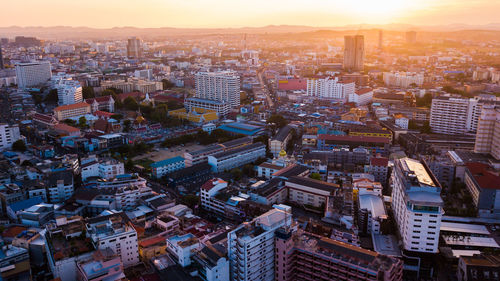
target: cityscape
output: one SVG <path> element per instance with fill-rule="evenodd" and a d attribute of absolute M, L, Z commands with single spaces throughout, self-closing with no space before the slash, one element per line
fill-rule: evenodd
<path fill-rule="evenodd" d="M 407 281 L 500 281 L 500 23 L 494 23 L 500 4 L 488 1 L 443 0 L 440 4 L 423 1 L 333 1 L 320 8 L 318 1 L 192 1 L 124 1 L 130 6 L 111 8 L 109 3 L 75 1 L 64 6 L 59 0 L 48 0 L 43 3 L 8 3 L 0 22 L 0 280 L 81 281 L 275 281 L 326 280 Z M 71 7 L 75 18 L 67 16 Z"/>

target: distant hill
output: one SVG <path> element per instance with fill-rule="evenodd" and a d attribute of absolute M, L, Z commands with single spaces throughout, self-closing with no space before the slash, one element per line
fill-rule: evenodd
<path fill-rule="evenodd" d="M 244 33 L 255 34 L 296 33 L 300 33 L 324 30 L 340 31 L 376 29 L 382 29 L 390 31 L 406 31 L 411 30 L 433 32 L 448 32 L 466 30 L 500 31 L 500 23 L 493 23 L 485 25 L 480 25 L 454 24 L 434 26 L 419 26 L 406 24 L 394 23 L 393 24 L 377 25 L 368 24 L 350 25 L 331 27 L 319 27 L 292 25 L 272 25 L 260 27 L 224 28 L 176 28 L 170 27 L 148 28 L 126 27 L 118 27 L 102 29 L 98 28 L 82 27 L 57 26 L 49 27 L 22 27 L 16 26 L 4 27 L 0 27 L 0 37 L 29 36 L 34 36 L 45 39 L 121 39 L 133 36 L 138 36 L 145 39 L 150 39 L 162 37 L 179 36 L 205 35 L 210 34 L 242 34 Z"/>

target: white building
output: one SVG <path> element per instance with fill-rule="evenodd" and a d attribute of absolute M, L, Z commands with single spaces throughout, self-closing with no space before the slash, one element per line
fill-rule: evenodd
<path fill-rule="evenodd" d="M 57 89 L 58 97 L 58 105 L 68 105 L 77 103 L 81 103 L 83 100 L 82 87 L 79 81 L 73 80 L 71 76 L 64 74 L 66 73 L 63 73 L 53 76 L 50 83 L 52 88 Z"/>
<path fill-rule="evenodd" d="M 247 145 L 238 148 L 208 156 L 208 163 L 211 167 L 213 172 L 221 172 L 245 165 L 246 164 L 253 162 L 260 158 L 265 157 L 266 153 L 266 146 L 261 143 L 256 143 Z"/>
<path fill-rule="evenodd" d="M 371 103 L 371 102 L 373 98 L 373 90 L 370 88 L 365 88 L 355 91 L 355 92 L 348 95 L 348 102 L 351 102 L 356 104 L 357 105 L 365 105 Z"/>
<path fill-rule="evenodd" d="M 120 257 L 124 267 L 134 266 L 139 263 L 139 259 L 138 240 L 137 233 L 125 213 L 116 213 L 111 215 L 95 217 L 87 220 L 86 225 L 87 236 L 91 239 L 96 249 L 105 249 L 109 248 Z"/>
<path fill-rule="evenodd" d="M 19 130 L 19 126 L 17 125 L 0 124 L 0 151 L 8 149 L 11 149 L 13 143 L 21 138 L 21 136 Z"/>
<path fill-rule="evenodd" d="M 152 170 L 152 175 L 156 178 L 161 178 L 166 175 L 173 172 L 184 168 L 185 166 L 185 162 L 184 158 L 180 156 L 176 156 L 171 158 L 156 162 L 151 164 L 150 166 Z"/>
<path fill-rule="evenodd" d="M 137 70 L 134 72 L 134 76 L 137 78 L 141 79 L 152 80 L 153 78 L 153 69 L 144 69 L 142 70 Z"/>
<path fill-rule="evenodd" d="M 270 281 L 274 280 L 275 276 L 275 231 L 282 226 L 290 226 L 292 221 L 291 207 L 284 205 L 274 205 L 274 209 L 269 211 L 249 222 L 242 224 L 235 229 L 228 233 L 228 258 L 230 261 L 230 280 L 239 281 L 249 281 L 253 280 Z"/>
<path fill-rule="evenodd" d="M 240 77 L 236 72 L 230 71 L 221 71 L 219 72 L 200 72 L 195 75 L 196 97 L 204 99 L 223 101 L 229 104 L 230 107 L 236 107 L 240 105 Z"/>
<path fill-rule="evenodd" d="M 383 74 L 383 78 L 385 85 L 390 86 L 404 88 L 408 88 L 411 84 L 415 84 L 418 86 L 422 86 L 424 82 L 424 74 L 422 73 L 400 72 L 384 72 Z"/>
<path fill-rule="evenodd" d="M 350 95 L 355 93 L 355 82 L 345 83 L 340 83 L 337 77 L 333 78 L 328 77 L 321 79 L 307 79 L 307 95 L 313 97 L 329 99 L 333 99 L 345 101 Z"/>
<path fill-rule="evenodd" d="M 228 184 L 227 182 L 219 178 L 215 178 L 209 180 L 201 186 L 200 191 L 201 204 L 202 208 L 206 210 L 220 215 L 224 215 L 225 211 L 225 202 L 215 199 L 215 196 L 224 189 L 227 188 Z"/>
<path fill-rule="evenodd" d="M 185 267 L 191 264 L 191 256 L 194 252 L 194 250 L 199 249 L 201 244 L 197 238 L 191 232 L 181 236 L 176 235 L 166 239 L 167 249 L 168 253 L 169 252 L 177 258 L 177 262 L 183 267 Z"/>
<path fill-rule="evenodd" d="M 383 201 L 381 196 L 376 195 L 372 194 L 361 194 L 358 196 L 359 208 L 359 213 L 358 220 L 362 230 L 366 230 L 366 233 L 380 234 L 381 223 L 388 218 L 384 205 Z"/>
<path fill-rule="evenodd" d="M 492 155 L 495 159 L 500 160 L 500 107 L 495 108 L 493 107 L 483 107 L 481 115 L 478 124 L 475 143 L 474 152 L 479 153 L 488 153 Z"/>
<path fill-rule="evenodd" d="M 479 103 L 477 99 L 456 98 L 444 97 L 437 97 L 432 100 L 430 119 L 430 125 L 433 132 L 445 134 L 463 134 L 469 132 L 476 132 L 478 121 L 481 113 L 482 103 Z"/>
<path fill-rule="evenodd" d="M 285 185 L 288 190 L 288 201 L 293 202 L 300 205 L 310 205 L 316 207 L 326 206 L 327 202 L 329 196 L 335 195 L 341 191 L 340 187 L 336 184 L 313 179 L 306 177 L 296 176 L 292 176 L 286 181 Z"/>
<path fill-rule="evenodd" d="M 46 61 L 38 61 L 40 62 L 20 63 L 16 64 L 15 69 L 16 67 L 16 75 L 17 79 L 18 87 L 22 89 L 31 87 L 39 85 L 44 83 L 48 81 L 52 76 L 51 71 L 51 67 L 50 62 Z"/>
<path fill-rule="evenodd" d="M 420 162 L 416 160 L 408 158 L 403 158 L 395 161 L 393 172 L 391 177 L 392 189 L 392 208 L 396 224 L 402 240 L 403 246 L 405 250 L 414 252 L 437 253 L 438 248 L 441 220 L 443 213 L 443 201 L 440 196 L 441 188 L 439 184 L 431 172 Z"/>
<path fill-rule="evenodd" d="M 220 117 L 225 116 L 230 112 L 230 104 L 225 101 L 212 100 L 208 99 L 200 98 L 186 98 L 185 101 L 184 105 L 186 109 L 187 112 L 190 112 L 198 108 L 212 110 L 216 111 L 218 116 Z"/>
<path fill-rule="evenodd" d="M 65 201 L 69 199 L 73 195 L 74 191 L 73 175 L 71 170 L 66 170 L 62 171 L 54 172 L 49 175 L 48 180 L 47 186 L 48 194 L 48 198 L 51 203 L 60 203 Z"/>
<path fill-rule="evenodd" d="M 81 172 L 82 180 L 85 180 L 90 177 L 99 177 L 105 179 L 110 179 L 114 178 L 119 175 L 125 174 L 124 166 L 123 162 L 118 161 L 114 159 L 104 159 L 99 161 L 96 156 L 91 156 L 81 160 L 82 163 L 81 168 Z"/>
<path fill-rule="evenodd" d="M 403 115 L 396 115 L 398 116 L 394 116 L 395 124 L 396 125 L 401 128 L 404 129 L 408 129 L 409 123 L 409 119 Z"/>
<path fill-rule="evenodd" d="M 229 262 L 225 256 L 223 255 L 213 247 L 205 246 L 201 250 L 197 252 L 193 255 L 192 260 L 196 262 L 200 267 L 198 270 L 198 275 L 202 280 L 207 281 L 223 281 L 230 280 L 229 269 Z"/>

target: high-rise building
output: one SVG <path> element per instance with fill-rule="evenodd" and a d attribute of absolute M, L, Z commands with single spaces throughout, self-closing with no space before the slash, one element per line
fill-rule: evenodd
<path fill-rule="evenodd" d="M 128 39 L 127 50 L 127 57 L 132 58 L 140 58 L 142 55 L 142 50 L 141 43 L 140 39 L 139 39 L 135 37 L 132 37 Z"/>
<path fill-rule="evenodd" d="M 383 30 L 379 30 L 379 34 L 378 49 L 381 50 L 383 49 Z"/>
<path fill-rule="evenodd" d="M 477 123 L 481 110 L 481 106 L 476 99 L 457 98 L 445 97 L 437 97 L 432 100 L 430 119 L 430 125 L 433 132 L 444 134 L 457 135 L 476 131 L 477 127 Z"/>
<path fill-rule="evenodd" d="M 441 223 L 441 218 L 443 214 L 443 201 L 440 196 L 441 190 L 441 186 L 432 173 L 424 164 L 417 160 L 406 158 L 396 160 L 391 178 L 392 192 L 392 208 L 396 224 L 402 240 L 404 250 L 412 252 L 431 253 L 437 253 L 438 249 L 439 236 Z"/>
<path fill-rule="evenodd" d="M 0 42 L 0 69 L 4 69 L 4 64 L 2 50 L 2 46 Z"/>
<path fill-rule="evenodd" d="M 403 280 L 403 263 L 400 259 L 379 254 L 375 252 L 328 238 L 305 232 L 301 230 L 286 230 L 281 228 L 276 231 L 275 238 L 276 249 L 275 254 L 276 268 L 275 281 L 307 280 L 375 280 L 392 281 Z"/>
<path fill-rule="evenodd" d="M 307 80 L 307 95 L 309 96 L 328 99 L 334 99 L 341 100 L 345 101 L 349 96 L 355 93 L 355 83 L 353 82 L 341 83 L 337 77 L 333 78 L 327 77 L 328 78 L 317 79 L 313 78 Z"/>
<path fill-rule="evenodd" d="M 270 281 L 275 280 L 275 232 L 278 228 L 290 226 L 292 220 L 291 207 L 284 205 L 274 205 L 274 209 L 269 211 L 249 222 L 243 223 L 235 229 L 228 233 L 228 257 L 230 261 L 230 270 L 231 280 L 238 281 L 249 281 L 253 280 Z"/>
<path fill-rule="evenodd" d="M 423 73 L 401 72 L 384 72 L 383 74 L 383 78 L 385 85 L 390 86 L 397 87 L 406 88 L 410 87 L 410 85 L 414 84 L 418 86 L 422 86 L 424 82 L 424 75 Z"/>
<path fill-rule="evenodd" d="M 41 46 L 41 41 L 34 37 L 28 37 L 20 36 L 16 36 L 14 40 L 16 46 L 17 45 L 19 47 L 30 47 Z"/>
<path fill-rule="evenodd" d="M 488 153 L 492 155 L 495 159 L 500 160 L 500 107 L 496 107 L 491 106 L 487 107 L 485 105 L 482 109 L 477 128 L 474 152 L 479 153 Z"/>
<path fill-rule="evenodd" d="M 236 107 L 240 105 L 240 77 L 236 72 L 230 71 L 220 71 L 218 72 L 198 72 L 195 76 L 196 97 L 204 99 L 223 101 L 227 103 L 232 107 Z"/>
<path fill-rule="evenodd" d="M 405 34 L 406 36 L 406 40 L 407 44 L 412 44 L 416 43 L 416 41 L 417 33 L 414 31 L 409 31 Z"/>
<path fill-rule="evenodd" d="M 83 102 L 83 97 L 82 88 L 79 81 L 73 80 L 60 80 L 55 87 L 57 89 L 58 97 L 58 105 L 69 105 Z"/>
<path fill-rule="evenodd" d="M 18 87 L 23 89 L 26 88 L 39 85 L 48 81 L 52 77 L 51 70 L 51 66 L 50 62 L 46 61 L 37 61 L 39 62 L 22 63 L 16 64 L 16 72 Z"/>
<path fill-rule="evenodd" d="M 364 58 L 365 54 L 364 45 L 364 35 L 356 35 L 354 36 L 344 36 L 344 69 L 351 71 L 358 71 L 363 70 L 364 66 Z"/>
<path fill-rule="evenodd" d="M 11 148 L 13 143 L 18 140 L 20 139 L 20 135 L 19 126 L 17 125 L 0 124 L 0 151 Z"/>

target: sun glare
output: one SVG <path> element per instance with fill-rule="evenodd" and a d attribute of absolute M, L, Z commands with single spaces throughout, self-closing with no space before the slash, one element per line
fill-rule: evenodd
<path fill-rule="evenodd" d="M 410 12 L 416 8 L 421 8 L 422 0 L 350 0 L 348 1 L 341 1 L 340 4 L 341 8 L 347 12 L 354 15 L 364 17 L 368 20 L 389 20 L 396 17 L 401 16 Z"/>

